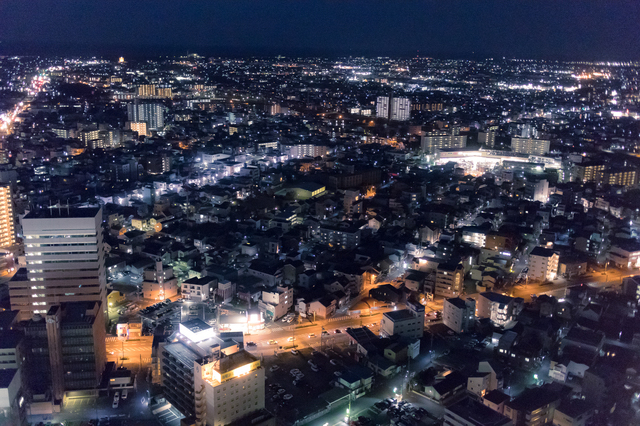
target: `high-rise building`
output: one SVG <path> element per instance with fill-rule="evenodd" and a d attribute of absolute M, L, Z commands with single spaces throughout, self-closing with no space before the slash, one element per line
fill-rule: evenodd
<path fill-rule="evenodd" d="M 100 301 L 106 314 L 106 279 L 102 230 L 102 208 L 70 208 L 64 207 L 34 210 L 28 213 L 22 220 L 22 227 L 25 246 L 26 268 L 21 268 L 9 283 L 9 292 L 12 310 L 20 311 L 19 319 L 30 319 L 35 313 L 46 314 L 51 307 L 65 302 L 84 301 Z"/>
<path fill-rule="evenodd" d="M 544 155 L 548 153 L 550 149 L 550 141 L 546 140 L 530 138 L 516 137 L 512 137 L 511 144 L 511 148 L 513 152 L 526 154 L 533 155 Z"/>
<path fill-rule="evenodd" d="M 13 203 L 10 185 L 0 185 L 0 247 L 10 247 L 14 245 L 16 241 L 15 236 L 14 216 Z"/>
<path fill-rule="evenodd" d="M 488 148 L 493 148 L 495 145 L 495 140 L 498 129 L 498 126 L 492 126 L 488 128 L 483 132 L 478 132 L 478 142 Z"/>
<path fill-rule="evenodd" d="M 376 104 L 376 117 L 388 119 L 390 110 L 390 98 L 387 96 L 378 96 Z"/>
<path fill-rule="evenodd" d="M 25 326 L 25 339 L 28 350 L 26 361 L 28 386 L 32 393 L 46 393 L 50 390 L 54 401 L 61 401 L 67 391 L 96 389 L 99 384 L 106 364 L 105 323 L 101 301 L 71 302 L 51 306 L 45 315 L 34 316 Z"/>
<path fill-rule="evenodd" d="M 265 390 L 265 374 L 259 359 L 242 349 L 242 334 L 234 338 L 235 333 L 223 333 L 217 336 L 211 327 L 201 320 L 195 319 L 180 324 L 178 332 L 171 335 L 162 349 L 160 360 L 161 379 L 166 399 L 185 416 L 195 418 L 196 425 L 223 426 L 264 408 Z"/>
<path fill-rule="evenodd" d="M 409 98 L 403 98 L 405 97 L 397 98 L 395 97 L 391 99 L 391 115 L 390 119 L 397 121 L 408 121 L 410 118 L 410 102 Z"/>
<path fill-rule="evenodd" d="M 452 133 L 440 131 L 441 132 L 430 132 L 421 137 L 421 148 L 425 154 L 433 154 L 437 149 L 456 148 L 466 148 L 467 139 L 467 135 L 456 135 Z"/>
<path fill-rule="evenodd" d="M 580 179 L 583 183 L 589 182 L 593 182 L 597 180 L 600 173 L 604 171 L 606 167 L 604 162 L 600 161 L 591 161 L 589 162 L 579 163 L 574 166 L 574 174 L 576 179 Z"/>
<path fill-rule="evenodd" d="M 156 94 L 156 88 L 154 84 L 146 84 L 138 86 L 138 96 L 141 97 L 154 97 Z"/>
<path fill-rule="evenodd" d="M 164 106 L 160 103 L 147 102 L 141 103 L 136 102 L 134 103 L 128 104 L 128 121 L 133 122 L 147 122 L 147 130 L 161 130 L 164 126 Z"/>
<path fill-rule="evenodd" d="M 126 122 L 126 127 L 132 131 L 137 132 L 139 136 L 148 136 L 147 127 L 147 123 L 145 122 Z"/>

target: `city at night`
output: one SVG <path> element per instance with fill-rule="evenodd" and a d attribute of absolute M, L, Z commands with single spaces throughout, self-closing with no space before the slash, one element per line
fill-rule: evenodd
<path fill-rule="evenodd" d="M 623 0 L 614 2 L 502 1 L 169 1 L 7 0 L 0 3 L 0 426 L 631 426 L 640 424 L 640 21 L 640 2 Z"/>

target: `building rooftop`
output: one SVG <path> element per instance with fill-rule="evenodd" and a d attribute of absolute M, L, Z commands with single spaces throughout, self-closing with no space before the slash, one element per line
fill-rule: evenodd
<path fill-rule="evenodd" d="M 65 207 L 59 208 L 51 207 L 53 208 L 42 208 L 33 210 L 25 215 L 24 219 L 33 219 L 56 218 L 89 218 L 94 217 L 100 212 L 100 207 L 78 208 L 74 207 L 70 208 Z"/>
<path fill-rule="evenodd" d="M 199 332 L 210 328 L 212 327 L 200 319 L 196 318 L 197 319 L 192 319 L 181 323 L 181 325 L 189 330 L 195 334 L 199 333 Z"/>
<path fill-rule="evenodd" d="M 477 401 L 468 397 L 450 406 L 446 410 L 446 414 L 450 413 L 465 420 L 467 424 L 477 426 L 500 426 L 512 424 L 512 420 Z"/>
<path fill-rule="evenodd" d="M 400 321 L 414 318 L 414 316 L 410 310 L 406 309 L 402 309 L 402 310 L 386 312 L 384 315 L 393 321 Z"/>
<path fill-rule="evenodd" d="M 241 350 L 243 351 L 236 352 L 220 359 L 218 364 L 215 369 L 221 374 L 228 372 L 245 365 L 258 361 L 258 359 L 247 351 Z"/>
<path fill-rule="evenodd" d="M 555 254 L 554 250 L 541 247 L 536 247 L 531 251 L 530 255 L 533 256 L 546 257 L 550 257 L 554 255 Z"/>
<path fill-rule="evenodd" d="M 498 405 L 502 403 L 510 400 L 510 397 L 508 395 L 497 389 L 494 389 L 485 394 L 483 398 L 488 401 L 494 404 Z"/>
<path fill-rule="evenodd" d="M 15 375 L 18 371 L 17 369 L 4 369 L 0 370 L 0 389 L 5 389 L 9 386 Z"/>

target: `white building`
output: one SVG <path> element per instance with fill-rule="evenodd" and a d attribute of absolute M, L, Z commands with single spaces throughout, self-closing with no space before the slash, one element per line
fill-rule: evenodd
<path fill-rule="evenodd" d="M 243 333 L 224 333 L 216 334 L 213 329 L 201 320 L 195 319 L 180 324 L 179 331 L 170 336 L 162 349 L 160 360 L 161 379 L 165 397 L 174 407 L 187 417 L 194 417 L 196 426 L 223 426 L 264 408 L 265 389 L 265 375 L 259 359 L 242 349 Z"/>
<path fill-rule="evenodd" d="M 462 237 L 463 241 L 475 247 L 480 248 L 485 248 L 486 236 L 487 231 L 485 229 L 476 227 L 463 227 Z"/>
<path fill-rule="evenodd" d="M 400 121 L 408 121 L 410 118 L 410 108 L 411 106 L 409 98 L 402 97 L 398 98 L 395 97 L 391 99 L 391 120 Z"/>
<path fill-rule="evenodd" d="M 404 337 L 419 339 L 422 338 L 424 331 L 424 324 L 425 310 L 424 306 L 418 303 L 407 302 L 407 309 L 392 311 L 384 313 L 383 317 L 380 324 L 380 335 L 386 337 L 397 335 Z"/>
<path fill-rule="evenodd" d="M 127 105 L 128 115 L 128 122 L 147 122 L 147 130 L 162 130 L 164 127 L 164 106 L 160 103 L 147 103 L 149 102 L 139 103 L 131 103 Z"/>
<path fill-rule="evenodd" d="M 265 317 L 269 317 L 274 321 L 275 321 L 283 317 L 292 307 L 294 302 L 293 295 L 293 287 L 279 286 L 274 291 L 262 291 L 261 299 L 259 303 L 259 308 Z"/>
<path fill-rule="evenodd" d="M 625 269 L 636 269 L 640 268 L 640 244 L 634 243 L 629 244 L 612 244 L 608 254 L 608 260 L 618 267 Z"/>
<path fill-rule="evenodd" d="M 216 286 L 217 280 L 218 279 L 206 276 L 201 278 L 194 277 L 184 281 L 181 285 L 181 289 L 182 297 L 186 299 L 200 301 L 208 300 L 211 296 L 213 291 Z"/>
<path fill-rule="evenodd" d="M 9 292 L 11 300 L 11 309 L 20 311 L 19 320 L 29 319 L 36 313 L 45 314 L 51 306 L 74 301 L 101 301 L 106 316 L 106 275 L 102 231 L 102 208 L 52 208 L 36 210 L 28 213 L 22 220 L 22 225 L 25 248 L 26 269 L 20 269 L 9 283 Z"/>
<path fill-rule="evenodd" d="M 515 136 L 516 137 L 512 137 L 511 144 L 511 148 L 513 152 L 534 155 L 544 155 L 548 153 L 550 149 L 550 141 L 546 140 L 530 138 L 519 137 Z"/>
<path fill-rule="evenodd" d="M 533 280 L 538 280 L 543 281 L 552 280 L 557 278 L 559 255 L 553 251 L 553 250 L 541 247 L 535 247 L 529 255 L 529 268 L 528 277 Z"/>
<path fill-rule="evenodd" d="M 475 300 L 468 298 L 465 300 L 457 297 L 455 298 L 445 299 L 443 306 L 443 323 L 452 330 L 458 333 L 462 333 L 470 331 L 474 324 L 475 316 Z"/>
<path fill-rule="evenodd" d="M 376 117 L 388 119 L 390 110 L 390 98 L 387 96 L 378 96 L 376 104 Z"/>
<path fill-rule="evenodd" d="M 523 300 L 520 298 L 513 298 L 498 293 L 490 292 L 484 292 L 479 295 L 476 302 L 476 318 L 488 318 L 497 326 L 504 326 L 515 320 L 517 316 L 523 307 Z"/>

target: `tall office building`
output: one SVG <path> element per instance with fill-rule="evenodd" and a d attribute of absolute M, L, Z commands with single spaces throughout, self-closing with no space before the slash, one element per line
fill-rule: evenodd
<path fill-rule="evenodd" d="M 10 185 L 0 185 L 0 247 L 10 247 L 14 245 L 16 241 L 15 236 L 13 201 L 11 195 L 11 190 Z"/>
<path fill-rule="evenodd" d="M 390 110 L 390 98 L 387 96 L 378 96 L 376 104 L 376 117 L 388 119 Z"/>
<path fill-rule="evenodd" d="M 160 103 L 147 103 L 149 102 L 141 103 L 136 102 L 134 103 L 128 104 L 128 122 L 147 122 L 147 130 L 161 130 L 164 126 L 164 106 Z"/>
<path fill-rule="evenodd" d="M 52 306 L 65 302 L 82 301 L 100 301 L 106 315 L 106 279 L 102 231 L 102 208 L 51 208 L 36 210 L 28 213 L 22 220 L 22 226 L 25 245 L 26 268 L 21 268 L 9 283 L 9 292 L 12 310 L 20 311 L 20 320 L 30 319 L 35 313 L 46 314 Z"/>
<path fill-rule="evenodd" d="M 533 155 L 544 155 L 548 153 L 550 148 L 550 141 L 546 140 L 529 138 L 517 137 L 512 137 L 511 143 L 511 147 L 513 152 L 526 154 Z"/>
<path fill-rule="evenodd" d="M 467 135 L 455 135 L 454 133 L 444 132 L 433 132 L 423 135 L 421 141 L 421 148 L 425 154 L 433 154 L 437 149 L 454 148 L 465 148 L 467 141 Z"/>
<path fill-rule="evenodd" d="M 71 302 L 52 306 L 45 315 L 35 317 L 25 325 L 25 336 L 29 350 L 27 358 L 27 377 L 32 393 L 46 393 L 50 389 L 53 400 L 57 402 L 61 401 L 67 391 L 96 389 L 100 382 L 106 364 L 105 318 L 102 312 L 102 304 L 99 300 L 90 302 Z"/>
<path fill-rule="evenodd" d="M 391 99 L 391 120 L 402 121 L 408 121 L 410 118 L 410 102 L 409 98 L 395 98 L 395 97 Z"/>

